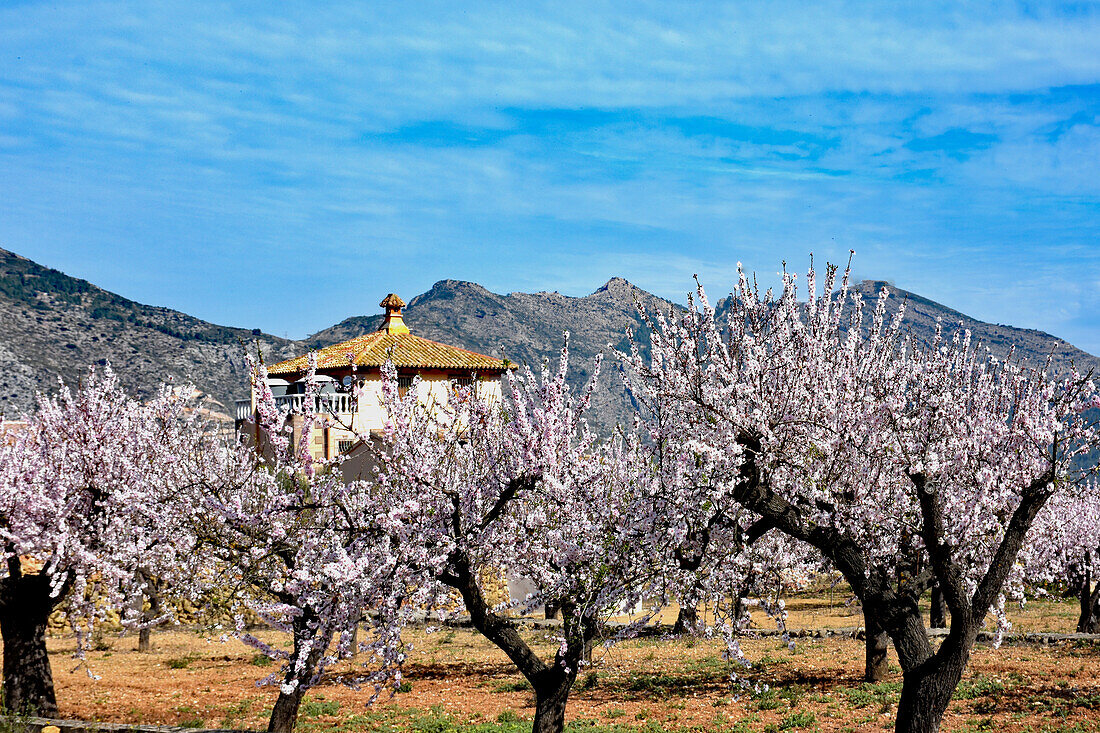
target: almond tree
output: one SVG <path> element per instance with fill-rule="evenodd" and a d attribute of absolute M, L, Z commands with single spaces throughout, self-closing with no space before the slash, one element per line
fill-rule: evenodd
<path fill-rule="evenodd" d="M 77 636 L 78 653 L 83 653 L 93 627 L 109 608 L 124 609 L 129 598 L 140 598 L 143 588 L 140 572 L 151 572 L 170 582 L 190 547 L 186 535 L 165 536 L 160 519 L 171 500 L 166 468 L 176 459 L 170 449 L 184 420 L 182 402 L 166 390 L 148 405 L 126 396 L 110 368 L 92 372 L 75 392 L 63 384 L 55 398 L 39 397 L 38 408 L 25 429 L 0 443 L 0 541 L 4 563 L 0 586 L 0 623 L 4 644 L 4 705 L 8 710 L 50 716 L 58 712 L 45 639 L 48 617 L 55 610 L 64 609 Z"/>
<path fill-rule="evenodd" d="M 832 294 L 836 268 L 828 268 L 824 295 L 817 294 L 811 267 L 807 301 L 798 301 L 794 275 L 784 272 L 781 296 L 763 295 L 742 274 L 725 319 L 717 319 L 701 286 L 683 314 L 649 316 L 652 358 L 644 359 L 637 348 L 622 357 L 634 393 L 662 406 L 663 439 L 709 454 L 716 470 L 704 487 L 686 487 L 681 500 L 692 503 L 718 491 L 793 538 L 815 547 L 847 580 L 863 605 L 869 637 L 878 629 L 888 636 L 898 654 L 905 678 L 895 727 L 900 731 L 936 731 L 986 615 L 1003 603 L 1003 592 L 1038 512 L 1056 491 L 1081 483 L 1089 471 L 1076 468 L 1074 461 L 1097 445 L 1097 429 L 1081 413 L 1100 402 L 1091 380 L 1075 372 L 1058 378 L 1041 369 L 992 358 L 962 333 L 921 347 L 902 334 L 903 307 L 888 320 L 885 289 L 872 316 L 866 320 L 861 299 L 848 296 L 846 272 L 838 294 Z M 949 634 L 938 650 L 932 649 L 917 602 L 934 582 L 940 585 L 951 617 Z"/>
<path fill-rule="evenodd" d="M 393 597 L 378 608 L 380 623 L 393 631 L 376 649 L 396 681 L 404 650 L 400 643 L 400 627 L 410 619 L 410 608 L 427 607 L 445 615 L 444 604 L 457 596 L 478 631 L 504 651 L 533 687 L 536 704 L 533 731 L 562 731 L 568 694 L 607 618 L 640 603 L 661 554 L 660 510 L 653 500 L 650 456 L 633 437 L 622 435 L 602 443 L 588 429 L 584 417 L 594 381 L 580 396 L 573 396 L 565 380 L 569 355 L 565 348 L 556 374 L 545 368 L 539 378 L 529 371 L 512 380 L 504 405 L 483 399 L 469 389 L 456 388 L 448 404 L 428 406 L 417 399 L 415 388 L 399 398 L 393 367 L 385 368 L 384 401 L 390 418 L 378 471 L 377 508 L 371 519 L 387 540 L 371 544 L 359 567 L 392 567 L 414 591 Z M 542 659 L 523 637 L 505 611 L 528 612 L 549 602 L 561 610 L 562 629 L 552 658 Z M 486 582 L 502 573 L 523 579 L 535 589 L 531 596 L 503 606 L 493 602 Z"/>
<path fill-rule="evenodd" d="M 736 503 L 730 496 L 711 480 L 725 460 L 723 455 L 693 441 L 669 441 L 662 431 L 664 406 L 661 401 L 649 401 L 650 395 L 635 393 L 636 403 L 650 419 L 644 442 L 651 447 L 657 485 L 653 490 L 653 500 L 661 517 L 663 555 L 654 560 L 662 563 L 661 581 L 665 600 L 675 599 L 681 606 L 673 632 L 717 634 L 727 642 L 726 658 L 748 668 L 752 663 L 741 653 L 740 638 L 751 626 L 750 608 L 759 608 L 774 619 L 785 634 L 784 593 L 807 585 L 824 568 L 819 555 L 803 544 L 775 530 L 775 524 Z M 708 613 L 709 624 L 701 622 L 696 611 L 701 604 Z M 748 684 L 734 671 L 733 679 L 743 685 Z M 687 486 L 689 499 L 682 495 Z"/>
<path fill-rule="evenodd" d="M 357 543 L 363 541 L 354 517 L 362 509 L 356 493 L 364 484 L 342 482 L 334 462 L 315 461 L 310 453 L 315 401 L 306 398 L 301 441 L 291 444 L 286 410 L 277 410 L 262 365 L 252 371 L 258 393 L 259 424 L 265 437 L 259 447 L 244 442 L 233 445 L 222 444 L 195 430 L 176 448 L 182 457 L 176 479 L 181 499 L 175 522 L 197 538 L 196 552 L 190 557 L 194 575 L 206 588 L 228 596 L 235 616 L 237 636 L 270 658 L 282 661 L 282 668 L 262 682 L 279 685 L 280 692 L 269 719 L 268 731 L 289 733 L 294 727 L 303 695 L 340 654 L 347 654 L 366 599 L 358 593 L 371 584 L 349 580 L 348 552 L 358 555 Z M 248 632 L 245 619 L 250 612 L 270 627 L 288 632 L 292 638 L 291 651 L 274 648 Z"/>
<path fill-rule="evenodd" d="M 1082 633 L 1100 633 L 1100 582 L 1096 582 L 1098 577 L 1097 566 L 1100 561 L 1100 487 L 1093 484 L 1057 493 L 1038 515 L 1034 531 L 1043 540 L 1025 547 L 1021 554 L 1022 577 L 1029 585 L 1044 593 L 1047 588 L 1058 586 L 1065 588 L 1077 597 L 1080 609 L 1076 630 Z M 1021 602 L 1025 600 L 1024 588 L 1020 587 L 1012 595 L 1013 600 Z"/>

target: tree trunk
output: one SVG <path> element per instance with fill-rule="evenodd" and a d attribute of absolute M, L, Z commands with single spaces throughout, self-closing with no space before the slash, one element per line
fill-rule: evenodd
<path fill-rule="evenodd" d="M 330 645 L 333 637 L 331 627 L 321 630 L 317 628 L 318 617 L 307 607 L 293 620 L 294 649 L 283 684 L 293 684 L 293 690 L 288 693 L 281 689 L 269 719 L 268 733 L 292 733 L 296 722 L 301 701 L 314 678 L 320 660 Z M 306 643 L 310 649 L 300 669 L 295 668 Z"/>
<path fill-rule="evenodd" d="M 268 733 L 292 733 L 296 722 L 301 701 L 304 695 L 304 691 L 300 685 L 291 693 L 280 692 L 272 711 L 267 729 Z"/>
<path fill-rule="evenodd" d="M 544 605 L 544 619 L 557 619 L 559 612 L 559 604 L 548 600 Z"/>
<path fill-rule="evenodd" d="M 536 708 L 532 729 L 532 733 L 562 733 L 565 725 L 565 714 L 569 693 L 576 676 L 575 669 L 567 673 L 560 667 L 548 669 L 533 685 L 535 694 Z"/>
<path fill-rule="evenodd" d="M 575 680 L 582 661 L 590 651 L 592 639 L 597 635 L 598 629 L 594 619 L 580 618 L 575 605 L 568 599 L 561 599 L 557 605 L 563 617 L 563 635 L 568 641 L 565 650 L 557 653 L 552 664 L 545 663 L 522 638 L 512 621 L 497 615 L 486 601 L 478 582 L 478 576 L 466 555 L 460 551 L 455 551 L 450 558 L 451 569 L 439 577 L 442 581 L 460 592 L 474 628 L 503 651 L 531 684 L 536 696 L 536 712 L 532 730 L 536 733 L 561 733 L 564 729 L 564 718 L 569 692 Z"/>
<path fill-rule="evenodd" d="M 887 678 L 889 673 L 888 652 L 890 637 L 873 613 L 868 613 L 865 608 L 864 612 L 865 630 L 865 672 L 864 679 L 869 682 L 878 682 Z"/>
<path fill-rule="evenodd" d="M 1078 594 L 1080 606 L 1080 614 L 1076 629 L 1080 633 L 1100 633 L 1100 583 L 1096 583 L 1096 590 L 1092 588 L 1091 572 L 1087 568 L 1082 579 Z"/>
<path fill-rule="evenodd" d="M 136 609 L 143 624 L 139 630 L 137 651 L 141 653 L 151 652 L 151 627 L 147 625 L 162 615 L 162 604 L 158 586 L 160 581 L 143 571 L 138 571 L 138 579 L 144 582 L 144 590 L 135 598 Z M 145 598 L 149 600 L 149 611 L 144 610 Z"/>
<path fill-rule="evenodd" d="M 143 627 L 139 630 L 138 641 L 138 646 L 137 651 L 141 653 L 146 653 L 151 651 L 151 629 L 148 627 Z"/>
<path fill-rule="evenodd" d="M 698 612 L 696 608 L 687 606 L 681 606 L 673 629 L 673 634 L 682 634 L 694 632 L 698 625 Z"/>
<path fill-rule="evenodd" d="M 48 618 L 55 602 L 50 597 L 50 577 L 42 575 L 20 575 L 0 580 L 0 631 L 3 641 L 3 707 L 10 713 L 49 717 L 54 717 L 58 712 L 51 669 L 46 646 L 46 633 Z"/>
<path fill-rule="evenodd" d="M 941 590 L 938 584 L 932 586 L 931 595 L 930 619 L 929 628 L 947 628 L 947 607 Z"/>
<path fill-rule="evenodd" d="M 924 663 L 905 672 L 895 726 L 896 733 L 938 733 L 944 715 L 968 661 L 972 644 L 966 637 L 953 631 L 945 641 L 938 652 L 927 659 Z"/>

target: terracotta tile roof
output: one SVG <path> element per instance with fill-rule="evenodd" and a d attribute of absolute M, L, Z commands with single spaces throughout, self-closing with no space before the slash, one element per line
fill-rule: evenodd
<path fill-rule="evenodd" d="M 495 358 L 433 341 L 406 333 L 388 333 L 384 331 L 376 331 L 322 349 L 317 352 L 318 370 L 338 369 L 349 366 L 348 353 L 352 354 L 356 365 L 360 367 L 379 367 L 389 359 L 397 368 L 423 368 L 454 369 L 501 372 L 516 366 Z M 308 367 L 308 354 L 281 362 L 268 368 L 268 372 L 271 376 L 304 373 Z"/>

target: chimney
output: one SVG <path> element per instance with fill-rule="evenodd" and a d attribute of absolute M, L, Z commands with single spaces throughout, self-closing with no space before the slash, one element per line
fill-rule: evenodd
<path fill-rule="evenodd" d="M 378 304 L 385 309 L 385 317 L 380 330 L 392 335 L 399 334 L 408 334 L 410 331 L 403 321 L 401 310 L 406 304 L 403 300 L 394 293 L 391 293 Z"/>

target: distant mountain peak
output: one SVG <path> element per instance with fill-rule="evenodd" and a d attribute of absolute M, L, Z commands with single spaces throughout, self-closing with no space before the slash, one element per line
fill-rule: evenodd
<path fill-rule="evenodd" d="M 614 294 L 628 293 L 637 289 L 634 285 L 625 279 L 617 276 L 611 278 L 602 286 L 592 293 L 592 296 L 602 292 L 607 292 Z"/>

